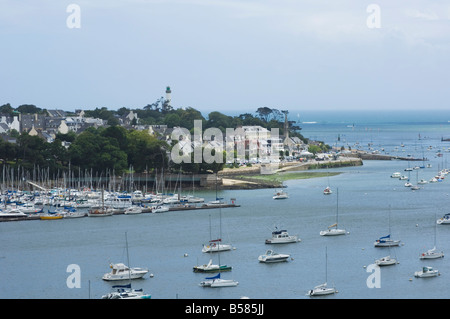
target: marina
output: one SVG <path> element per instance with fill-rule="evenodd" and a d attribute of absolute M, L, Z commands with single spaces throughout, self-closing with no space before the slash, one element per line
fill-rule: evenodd
<path fill-rule="evenodd" d="M 195 193 L 206 201 L 198 204 L 200 209 L 170 210 L 164 213 L 117 214 L 104 218 L 73 218 L 53 220 L 36 220 L 0 223 L 0 239 L 2 243 L 0 262 L 3 270 L 10 275 L 1 277 L 1 298 L 59 299 L 99 299 L 111 292 L 113 284 L 102 279 L 112 261 L 128 264 L 121 249 L 124 245 L 123 234 L 127 232 L 131 263 L 150 271 L 143 278 L 133 280 L 133 288 L 141 289 L 153 299 L 237 299 L 243 296 L 254 299 L 309 299 L 312 288 L 325 289 L 336 287 L 333 293 L 317 296 L 313 298 L 350 299 L 441 299 L 450 297 L 450 290 L 446 284 L 450 275 L 450 264 L 446 258 L 420 259 L 420 255 L 435 246 L 445 254 L 450 249 L 450 226 L 443 221 L 447 220 L 450 187 L 446 159 L 448 145 L 441 141 L 442 126 L 426 125 L 429 137 L 426 141 L 425 156 L 429 159 L 424 167 L 417 169 L 418 179 L 429 180 L 439 175 L 440 181 L 423 185 L 418 191 L 404 186 L 405 180 L 390 177 L 395 172 L 403 172 L 409 161 L 393 160 L 365 160 L 362 166 L 329 168 L 328 171 L 341 173 L 330 177 L 284 181 L 289 197 L 283 200 L 273 200 L 273 189 L 225 190 L 203 190 Z M 367 133 L 367 141 L 377 141 L 391 152 L 397 146 L 401 152 L 422 154 L 422 148 L 417 146 L 416 129 L 422 129 L 416 125 L 414 131 L 400 127 L 397 134 L 377 132 L 377 139 Z M 233 269 L 219 273 L 225 288 L 210 289 L 200 286 L 207 274 L 193 271 L 194 266 L 209 264 L 227 265 Z M 337 188 L 339 191 L 339 224 L 345 225 L 346 236 L 320 236 L 320 231 L 336 219 Z M 223 241 L 232 245 L 233 249 L 219 253 L 202 253 L 202 246 L 212 238 L 217 238 L 221 232 Z M 259 263 L 258 256 L 270 249 L 289 254 L 289 262 Z M 295 243 L 275 244 L 266 243 L 275 228 L 289 236 L 297 235 Z M 80 288 L 70 288 L 67 282 L 72 273 L 66 269 L 74 264 L 80 267 Z M 374 240 L 390 234 L 392 238 L 399 241 L 398 246 L 374 247 Z M 374 270 L 375 262 L 384 256 L 395 257 L 395 265 L 380 267 L 378 272 Z M 234 207 L 205 205 L 210 201 L 215 201 L 218 196 L 228 203 L 234 198 Z M 415 273 L 425 269 L 426 274 L 438 268 L 439 275 L 428 278 L 415 277 Z M 322 131 L 305 128 L 305 134 L 322 135 Z M 334 192 L 325 196 L 323 190 L 328 185 Z M 326 266 L 328 286 L 316 286 L 324 282 Z M 374 275 L 380 286 L 369 284 Z M 444 156 L 434 155 L 439 148 Z M 323 256 L 327 248 L 327 261 Z M 411 174 L 412 182 L 417 178 Z M 409 140 L 405 136 L 414 136 Z"/>

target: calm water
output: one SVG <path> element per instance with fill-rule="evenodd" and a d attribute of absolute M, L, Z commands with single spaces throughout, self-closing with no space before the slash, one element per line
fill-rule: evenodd
<path fill-rule="evenodd" d="M 429 184 L 417 192 L 403 186 L 404 182 L 389 177 L 394 172 L 402 172 L 409 164 L 403 161 L 365 161 L 363 166 L 357 167 L 329 169 L 343 173 L 337 176 L 286 182 L 289 199 L 280 201 L 272 200 L 273 190 L 232 190 L 219 192 L 224 199 L 236 198 L 241 207 L 157 214 L 121 215 L 103 218 L 87 218 L 67 220 L 15 222 L 0 223 L 0 265 L 3 274 L 0 278 L 0 298 L 67 298 L 71 299 L 98 298 L 109 292 L 112 284 L 101 280 L 102 275 L 109 271 L 109 262 L 126 262 L 125 235 L 127 231 L 131 266 L 149 267 L 154 277 L 133 281 L 133 288 L 142 288 L 155 299 L 193 298 L 200 299 L 249 297 L 267 299 L 296 299 L 309 298 L 305 292 L 324 281 L 327 272 L 328 283 L 335 285 L 339 293 L 325 298 L 367 299 L 386 298 L 450 298 L 450 263 L 447 257 L 437 260 L 423 261 L 418 258 L 420 252 L 433 247 L 436 228 L 436 245 L 448 255 L 450 251 L 450 226 L 435 225 L 435 219 L 449 212 L 450 176 L 444 182 Z M 304 124 L 303 131 L 304 136 L 321 138 L 332 145 L 340 133 L 341 144 L 354 145 L 357 141 L 365 150 L 371 142 L 376 149 L 383 147 L 393 155 L 396 145 L 401 155 L 426 156 L 433 167 L 421 169 L 411 175 L 412 181 L 423 178 L 428 180 L 447 164 L 449 143 L 441 142 L 441 136 L 450 137 L 449 123 L 445 117 L 441 122 L 384 124 L 376 123 L 347 127 L 348 122 Z M 219 262 L 233 265 L 232 271 L 221 276 L 239 281 L 239 286 L 232 288 L 210 289 L 198 286 L 206 275 L 192 272 L 192 266 L 209 262 L 210 257 L 218 264 L 218 254 L 209 255 L 201 252 L 202 244 L 219 234 L 220 214 L 222 218 L 222 238 L 235 246 L 235 250 L 221 253 Z M 381 268 L 381 288 L 368 288 L 366 281 L 370 274 L 365 267 L 389 253 L 388 248 L 374 248 L 373 241 L 389 233 L 389 214 L 392 238 L 402 240 L 402 245 L 389 251 L 400 261 L 398 265 Z M 266 245 L 263 241 L 271 235 L 271 228 L 276 225 L 286 228 L 290 234 L 299 234 L 302 242 L 286 245 Z M 292 254 L 290 262 L 268 265 L 259 263 L 257 259 L 269 247 L 279 252 Z M 81 288 L 68 288 L 66 282 L 68 276 L 67 265 L 78 264 L 81 270 Z M 338 211 L 340 228 L 345 228 L 350 234 L 334 237 L 321 237 L 319 232 L 335 222 Z M 434 278 L 414 278 L 413 273 L 426 264 L 440 269 L 441 276 Z M 340 193 L 324 196 L 321 191 L 328 184 Z M 216 196 L 212 191 L 199 194 L 210 200 Z M 443 151 L 444 157 L 435 157 L 437 148 Z M 328 253 L 326 273 L 325 248 Z"/>

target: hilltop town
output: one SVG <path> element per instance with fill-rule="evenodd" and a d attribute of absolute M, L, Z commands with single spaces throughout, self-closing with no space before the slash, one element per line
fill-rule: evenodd
<path fill-rule="evenodd" d="M 141 108 L 130 109 L 123 107 L 116 111 L 109 110 L 105 107 L 88 110 L 77 109 L 73 112 L 64 111 L 59 109 L 45 109 L 29 104 L 16 107 L 6 104 L 0 106 L 0 145 L 1 155 L 0 162 L 3 172 L 20 172 L 28 176 L 45 175 L 49 178 L 60 178 L 66 173 L 81 178 L 81 175 L 93 174 L 107 176 L 133 172 L 140 174 L 152 172 L 158 169 L 189 174 L 226 172 L 233 168 L 253 166 L 252 173 L 257 166 L 260 172 L 271 164 L 292 163 L 303 162 L 311 159 L 324 160 L 336 155 L 329 155 L 330 147 L 321 142 L 308 140 L 300 134 L 301 128 L 294 122 L 288 120 L 288 111 L 264 107 L 258 108 L 254 114 L 247 113 L 236 116 L 229 116 L 216 111 L 211 112 L 205 116 L 197 110 L 191 107 L 174 108 L 171 104 L 170 87 L 166 88 L 166 98 L 161 98 Z M 200 149 L 200 154 L 212 154 L 217 163 L 207 163 L 203 157 L 200 161 L 189 161 L 195 157 L 184 157 L 183 163 L 174 158 L 174 148 L 179 152 L 190 154 Z M 195 138 L 196 130 L 195 123 L 200 125 L 200 139 Z M 179 131 L 188 133 L 184 136 L 179 136 Z M 223 152 L 223 156 L 214 152 Z M 206 134 L 212 131 L 216 133 Z"/>

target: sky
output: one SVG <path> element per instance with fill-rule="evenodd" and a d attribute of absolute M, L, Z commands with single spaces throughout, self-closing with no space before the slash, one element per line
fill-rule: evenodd
<path fill-rule="evenodd" d="M 296 112 L 300 110 L 406 110 L 449 109 L 450 84 L 450 2 L 446 0 L 367 0 L 239 0 L 69 0 L 0 0 L 0 105 L 9 103 L 14 107 L 24 104 L 33 104 L 41 108 L 65 110 L 107 108 L 113 111 L 122 107 L 139 109 L 165 95 L 165 86 L 171 86 L 173 107 L 192 107 L 204 112 L 219 111 L 225 113 L 253 113 L 261 106 Z"/>

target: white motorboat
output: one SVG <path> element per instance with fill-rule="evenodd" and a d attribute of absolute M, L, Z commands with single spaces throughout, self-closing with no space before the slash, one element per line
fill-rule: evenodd
<path fill-rule="evenodd" d="M 375 260 L 375 264 L 379 266 L 385 266 L 398 264 L 397 260 L 394 258 L 389 257 L 391 256 L 386 256 L 379 259 Z"/>
<path fill-rule="evenodd" d="M 335 288 L 333 287 L 328 287 L 326 282 L 322 284 L 317 286 L 312 289 L 313 290 L 308 291 L 308 295 L 311 296 L 319 296 L 333 294 L 337 292 Z"/>
<path fill-rule="evenodd" d="M 401 177 L 401 173 L 399 172 L 393 172 L 395 173 L 391 174 L 391 178 L 400 178 Z"/>
<path fill-rule="evenodd" d="M 437 220 L 437 224 L 450 224 L 450 213 L 446 214 L 444 216 Z"/>
<path fill-rule="evenodd" d="M 204 202 L 204 198 L 198 197 L 191 195 L 186 195 L 188 196 L 183 196 L 180 201 L 191 203 L 202 203 Z"/>
<path fill-rule="evenodd" d="M 225 287 L 234 287 L 238 285 L 238 282 L 231 279 L 221 279 L 220 272 L 215 276 L 211 277 L 207 277 L 205 278 L 206 280 L 201 282 L 199 286 L 206 287 L 216 288 Z"/>
<path fill-rule="evenodd" d="M 149 270 L 148 269 L 140 268 L 130 268 L 125 265 L 126 264 L 121 263 L 117 263 L 115 264 L 110 264 L 112 271 L 103 275 L 102 279 L 106 281 L 129 280 L 134 279 L 138 279 L 142 278 L 145 274 L 147 274 Z"/>
<path fill-rule="evenodd" d="M 390 233 L 389 235 L 381 237 L 374 242 L 374 246 L 377 247 L 387 247 L 398 246 L 400 242 L 400 240 L 394 240 L 390 239 Z"/>
<path fill-rule="evenodd" d="M 0 210 L 0 219 L 3 218 L 7 218 L 5 219 L 12 218 L 26 218 L 29 216 L 17 209 L 11 209 L 13 210 L 4 211 Z"/>
<path fill-rule="evenodd" d="M 429 182 L 427 181 L 423 179 L 422 179 L 417 183 L 420 184 L 426 184 Z"/>
<path fill-rule="evenodd" d="M 218 252 L 223 251 L 227 251 L 232 249 L 232 245 L 230 244 L 223 244 L 221 239 L 219 238 L 220 239 L 210 240 L 208 244 L 203 245 L 202 252 L 207 253 Z"/>
<path fill-rule="evenodd" d="M 68 211 L 70 212 L 64 212 L 63 214 L 63 218 L 79 218 L 87 216 L 88 215 L 84 212 L 72 211 Z"/>
<path fill-rule="evenodd" d="M 134 206 L 131 206 L 125 209 L 124 214 L 130 215 L 135 214 L 141 214 L 142 212 L 142 208 L 138 206 L 132 205 Z"/>
<path fill-rule="evenodd" d="M 130 284 L 126 285 L 121 285 L 113 286 L 112 288 L 117 290 L 102 296 L 102 299 L 151 299 L 151 295 L 149 294 L 145 294 L 142 289 L 132 289 Z"/>
<path fill-rule="evenodd" d="M 324 195 L 329 195 L 333 193 L 330 187 L 326 187 L 323 192 Z"/>
<path fill-rule="evenodd" d="M 273 199 L 277 200 L 281 199 L 285 199 L 289 198 L 288 194 L 287 193 L 283 191 L 278 191 L 280 192 L 276 192 L 273 196 Z"/>
<path fill-rule="evenodd" d="M 290 243 L 299 242 L 300 240 L 297 235 L 289 235 L 287 231 L 285 230 L 276 230 L 272 232 L 272 237 L 268 239 L 264 240 L 266 244 L 279 244 Z"/>
<path fill-rule="evenodd" d="M 407 182 L 403 185 L 406 187 L 411 187 L 414 185 L 412 183 L 408 182 Z"/>
<path fill-rule="evenodd" d="M 285 254 L 281 254 L 277 253 L 272 250 L 267 250 L 265 254 L 258 257 L 259 262 L 266 263 L 284 262 L 287 261 L 290 256 L 291 255 Z"/>
<path fill-rule="evenodd" d="M 163 205 L 157 205 L 159 206 L 152 207 L 152 213 L 161 213 L 168 212 L 169 210 L 169 206 Z"/>
<path fill-rule="evenodd" d="M 438 270 L 428 266 L 424 266 L 421 271 L 416 271 L 414 274 L 415 277 L 421 278 L 434 277 L 440 275 Z"/>
<path fill-rule="evenodd" d="M 438 251 L 435 246 L 433 248 L 428 250 L 425 252 L 421 253 L 419 258 L 422 259 L 431 259 L 442 258 L 444 257 L 444 253 L 442 251 Z"/>

